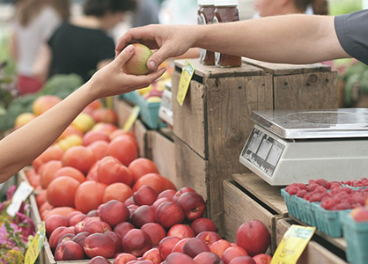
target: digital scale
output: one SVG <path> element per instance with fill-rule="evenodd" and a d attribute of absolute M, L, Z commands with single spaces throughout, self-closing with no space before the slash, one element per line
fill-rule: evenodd
<path fill-rule="evenodd" d="M 358 179 L 368 176 L 368 108 L 356 108 L 354 109 L 319 110 L 303 110 L 299 111 L 279 110 L 253 111 L 250 119 L 256 123 L 239 157 L 240 162 L 271 185 L 287 185 L 293 183 L 307 183 L 311 179 L 323 178 L 329 181 L 336 181 Z"/>

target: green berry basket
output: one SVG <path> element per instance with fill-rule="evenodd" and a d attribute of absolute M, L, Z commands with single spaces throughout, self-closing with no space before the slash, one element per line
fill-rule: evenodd
<path fill-rule="evenodd" d="M 368 257 L 368 222 L 356 222 L 348 213 L 342 215 L 342 221 L 344 236 L 346 240 L 347 244 L 347 260 L 354 264 L 363 264 L 367 263 Z"/>
<path fill-rule="evenodd" d="M 325 209 L 319 205 L 316 205 L 315 212 L 316 222 L 316 226 L 319 230 L 328 235 L 334 237 L 341 237 L 342 235 L 342 225 L 341 216 L 350 212 L 351 210 L 330 211 Z"/>

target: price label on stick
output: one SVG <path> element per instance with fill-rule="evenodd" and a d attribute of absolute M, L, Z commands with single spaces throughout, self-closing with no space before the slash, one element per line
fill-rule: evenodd
<path fill-rule="evenodd" d="M 14 217 L 19 210 L 22 203 L 23 202 L 25 201 L 32 192 L 33 191 L 33 187 L 26 182 L 22 182 L 17 189 L 14 194 L 12 198 L 11 204 L 8 206 L 7 211 L 7 212 L 10 216 Z"/>
<path fill-rule="evenodd" d="M 124 125 L 123 130 L 127 132 L 130 131 L 140 112 L 140 107 L 138 106 L 134 106 L 131 113 L 128 118 Z"/>
<path fill-rule="evenodd" d="M 34 264 L 37 259 L 42 248 L 44 243 L 45 233 L 45 224 L 43 221 L 39 229 L 39 230 L 32 241 L 31 244 L 27 250 L 25 255 L 25 259 L 24 263 L 27 264 Z"/>
<path fill-rule="evenodd" d="M 187 60 L 185 63 L 185 65 L 182 70 L 181 76 L 179 82 L 178 92 L 177 97 L 177 101 L 179 102 L 180 106 L 182 106 L 186 96 L 189 86 L 191 80 L 195 70 L 195 67 Z"/>
<path fill-rule="evenodd" d="M 284 235 L 279 245 L 276 250 L 272 260 L 271 264 L 296 264 L 299 258 L 312 237 L 316 229 L 315 227 L 309 227 L 294 225 L 292 225 Z"/>

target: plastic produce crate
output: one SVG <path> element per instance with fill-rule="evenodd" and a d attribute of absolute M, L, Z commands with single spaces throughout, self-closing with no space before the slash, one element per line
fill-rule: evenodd
<path fill-rule="evenodd" d="M 344 235 L 347 243 L 347 260 L 354 264 L 363 264 L 367 263 L 368 257 L 368 222 L 357 222 L 348 214 L 343 214 L 342 219 Z"/>

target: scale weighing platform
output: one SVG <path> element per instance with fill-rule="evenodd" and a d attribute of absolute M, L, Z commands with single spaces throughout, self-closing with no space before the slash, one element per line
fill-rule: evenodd
<path fill-rule="evenodd" d="M 354 109 L 314 110 L 291 111 L 287 110 L 269 110 L 252 112 L 251 119 L 256 123 L 239 157 L 240 162 L 271 185 L 287 185 L 293 183 L 308 183 L 309 180 L 322 178 L 331 181 L 343 181 L 368 177 L 368 108 L 356 108 Z"/>

